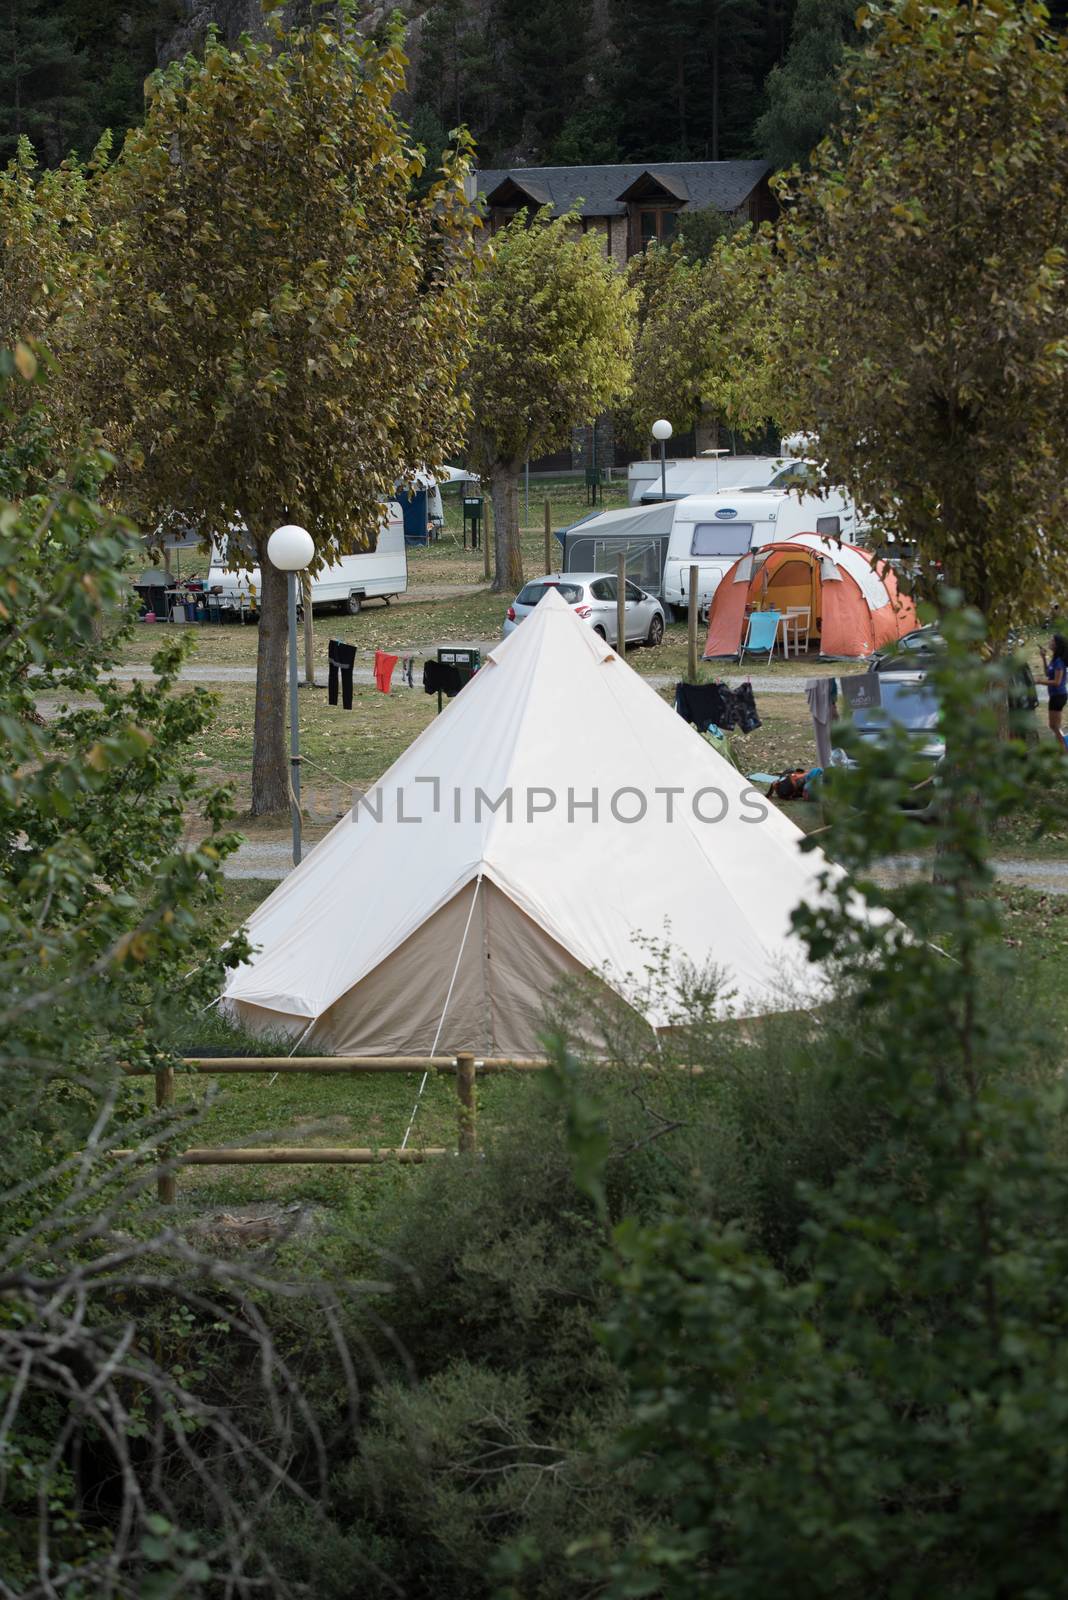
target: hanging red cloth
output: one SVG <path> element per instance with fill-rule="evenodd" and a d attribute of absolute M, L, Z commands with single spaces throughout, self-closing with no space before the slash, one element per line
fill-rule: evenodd
<path fill-rule="evenodd" d="M 399 657 L 376 650 L 373 668 L 376 686 L 381 693 L 390 694 L 392 674 Z"/>

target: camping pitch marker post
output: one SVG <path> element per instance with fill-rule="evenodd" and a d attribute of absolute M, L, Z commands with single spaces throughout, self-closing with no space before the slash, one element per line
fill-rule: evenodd
<path fill-rule="evenodd" d="M 305 686 L 316 688 L 315 669 L 312 587 L 310 574 L 306 571 L 302 575 L 302 590 L 305 669 Z"/>
<path fill-rule="evenodd" d="M 689 569 L 688 641 L 688 681 L 692 683 L 696 682 L 697 662 L 698 589 L 699 568 L 692 564 Z"/>
<path fill-rule="evenodd" d="M 544 503 L 544 569 L 547 575 L 552 569 L 551 549 L 552 529 L 551 503 L 549 498 L 545 498 Z"/>
<path fill-rule="evenodd" d="M 621 552 L 617 556 L 617 651 L 621 656 L 625 656 L 626 649 L 625 632 L 625 571 L 626 563 L 625 554 Z"/>

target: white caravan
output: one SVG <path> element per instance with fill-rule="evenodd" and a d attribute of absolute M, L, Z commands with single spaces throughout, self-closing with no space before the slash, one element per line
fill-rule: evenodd
<path fill-rule="evenodd" d="M 740 556 L 765 544 L 790 539 L 801 533 L 818 534 L 848 543 L 859 543 L 864 530 L 853 500 L 845 489 L 833 488 L 821 494 L 805 490 L 817 480 L 815 463 L 796 463 L 783 469 L 766 489 L 721 490 L 718 495 L 694 495 L 677 502 L 665 564 L 661 597 L 665 604 L 683 610 L 688 609 L 691 564 L 698 567 L 698 592 L 700 611 L 705 613 L 723 575 Z"/>
<path fill-rule="evenodd" d="M 405 592 L 407 587 L 407 568 L 403 518 L 399 503 L 389 502 L 387 519 L 381 525 L 375 550 L 340 557 L 335 563 L 320 570 L 312 579 L 312 606 L 338 605 L 354 616 L 360 611 L 363 601 L 372 598 L 390 599 Z M 258 565 L 250 569 L 230 568 L 225 549 L 214 544 L 206 588 L 226 605 L 228 601 L 237 609 L 256 605 L 260 591 L 261 577 Z"/>
<path fill-rule="evenodd" d="M 667 500 L 677 500 L 687 495 L 716 493 L 726 489 L 762 487 L 768 485 L 781 470 L 793 462 L 786 451 L 780 456 L 737 456 L 716 452 L 694 458 L 667 459 L 663 473 Z M 634 506 L 660 502 L 664 498 L 660 460 L 640 460 L 628 466 L 628 503 Z"/>

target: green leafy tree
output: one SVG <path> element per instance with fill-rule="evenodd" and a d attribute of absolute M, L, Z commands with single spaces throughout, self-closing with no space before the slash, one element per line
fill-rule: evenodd
<path fill-rule="evenodd" d="M 24 375 L 31 375 L 47 341 L 47 357 L 61 360 L 76 341 L 83 296 L 88 284 L 92 221 L 88 196 L 92 170 L 105 160 L 108 142 L 104 137 L 89 168 L 72 159 L 55 168 L 40 171 L 29 139 L 20 138 L 14 157 L 0 173 L 0 348 L 11 352 Z M 0 416 L 0 432 L 9 438 L 28 410 L 46 411 L 54 439 L 64 439 L 68 448 L 82 429 L 77 385 L 23 383 L 8 391 Z"/>
<path fill-rule="evenodd" d="M 525 460 L 563 446 L 573 425 L 594 420 L 625 392 L 629 377 L 636 295 L 606 256 L 598 236 L 580 234 L 569 217 L 551 221 L 547 209 L 532 219 L 523 213 L 497 233 L 479 286 L 478 325 L 472 351 L 469 383 L 474 420 L 472 442 L 480 467 L 491 475 L 496 543 L 493 588 L 497 592 L 516 590 L 523 578 L 519 533 L 518 479 Z"/>
<path fill-rule="evenodd" d="M 193 752 L 217 713 L 216 696 L 177 689 L 183 643 L 171 641 L 154 657 L 154 678 L 123 690 L 107 675 L 122 659 L 131 628 L 126 566 L 141 544 L 132 527 L 103 508 L 97 496 L 112 462 L 99 449 L 61 457 L 17 389 L 41 385 L 0 353 L 0 405 L 14 408 L 16 441 L 0 448 L 0 1052 L 5 1088 L 0 1117 L 5 1169 L 0 1192 L 0 1395 L 5 1413 L 0 1508 L 3 1587 L 9 1595 L 94 1593 L 124 1600 L 156 1600 L 238 1582 L 288 1594 L 248 1531 L 292 1492 L 291 1461 L 310 1443 L 284 1419 L 296 1390 L 276 1356 L 266 1316 L 273 1287 L 265 1272 L 214 1256 L 181 1230 L 161 1226 L 146 1203 L 163 1143 L 183 1132 L 179 1120 L 145 1112 L 125 1074 L 176 1066 L 168 1043 L 177 1025 L 217 996 L 226 971 L 248 953 L 222 901 L 222 863 L 240 840 L 229 830 L 230 796 L 199 780 Z M 252 1371 L 273 1427 L 247 1432 L 229 1401 L 234 1369 Z M 308 1282 L 319 1320 L 332 1317 L 330 1296 Z M 240 1508 L 227 1462 L 240 1462 Z"/>
<path fill-rule="evenodd" d="M 658 258 L 640 269 L 645 288 L 644 314 L 635 350 L 632 392 L 626 415 L 626 431 L 636 441 L 647 440 L 653 420 L 667 416 L 679 432 L 694 426 L 703 413 L 710 412 L 741 431 L 760 431 L 779 406 L 779 360 L 768 286 L 769 242 L 747 230 L 718 239 L 706 258 L 688 259 L 683 246 L 656 253 Z"/>
<path fill-rule="evenodd" d="M 1068 545 L 1051 535 L 1068 516 L 1068 481 L 1063 470 L 1063 420 L 1068 411 L 1068 273 L 1068 219 L 1057 197 L 1068 190 L 1068 142 L 1062 137 L 1068 93 L 1068 52 L 1062 35 L 1049 35 L 1045 8 L 1032 2 L 904 0 L 860 16 L 869 47 L 847 76 L 845 91 L 856 107 L 846 126 L 813 156 L 811 173 L 788 185 L 789 223 L 782 241 L 783 324 L 789 331 L 799 422 L 818 434 L 831 481 L 850 483 L 886 530 L 919 543 L 928 593 L 940 571 L 988 616 L 993 639 L 1043 611 L 1068 582 Z"/>
<path fill-rule="evenodd" d="M 804 162 L 836 122 L 841 104 L 840 78 L 850 50 L 858 45 L 860 36 L 854 22 L 857 7 L 853 0 L 799 0 L 793 18 L 789 49 L 782 63 L 773 66 L 764 83 L 764 109 L 756 123 L 753 135 L 760 152 L 778 169 Z"/>
<path fill-rule="evenodd" d="M 705 261 L 711 257 L 721 241 L 727 239 L 747 226 L 737 217 L 723 212 L 715 205 L 681 211 L 676 227 L 673 242 L 677 242 L 683 255 L 690 261 Z"/>
<path fill-rule="evenodd" d="M 558 165 L 612 164 L 619 162 L 618 112 L 608 99 L 600 98 L 584 105 L 567 117 L 547 151 L 547 164 Z"/>
<path fill-rule="evenodd" d="M 118 144 L 127 129 L 141 119 L 144 109 L 144 79 L 157 67 L 157 48 L 178 25 L 182 10 L 176 0 L 9 0 L 0 14 L 0 155 L 9 155 L 22 135 L 32 139 L 44 164 L 55 166 L 75 152 L 86 160 L 105 130 L 111 129 Z"/>
<path fill-rule="evenodd" d="M 7 1101 L 7 1113 L 25 1126 L 31 1078 L 39 1090 L 75 1061 L 88 1082 L 94 1062 L 113 1075 L 117 1059 L 151 1059 L 155 1028 L 167 1014 L 214 998 L 222 974 L 244 947 L 224 955 L 218 906 L 220 861 L 239 841 L 227 831 L 228 796 L 200 784 L 188 754 L 215 714 L 215 697 L 203 691 L 174 693 L 183 647 L 168 644 L 154 660 L 155 678 L 122 690 L 109 676 L 131 631 L 123 563 L 142 544 L 128 524 L 102 511 L 96 497 L 113 460 L 96 450 L 64 463 L 31 408 L 0 458 L 0 595 L 0 708 L 5 734 L 0 762 L 0 976 L 9 1067 L 29 1063 L 34 1072 Z M 11 388 L 42 381 L 17 377 L 11 356 L 2 356 L 3 406 L 15 403 Z M 183 849 L 188 813 L 203 812 L 208 824 L 202 845 Z M 42 695 L 57 701 L 47 719 L 36 713 Z M 91 1000 L 84 985 L 93 973 Z"/>
<path fill-rule="evenodd" d="M 232 51 L 213 36 L 202 59 L 177 63 L 155 79 L 148 116 L 102 181 L 96 207 L 100 233 L 99 287 L 92 315 L 93 404 L 133 464 L 121 482 L 122 499 L 153 527 L 177 515 L 207 538 L 229 536 L 231 553 L 260 566 L 262 577 L 252 791 L 253 813 L 277 812 L 289 804 L 284 742 L 285 578 L 266 559 L 267 538 L 284 521 L 308 526 L 320 561 L 372 544 L 395 483 L 409 470 L 438 463 L 463 433 L 465 414 L 461 378 L 473 291 L 474 221 L 462 190 L 466 162 L 462 147 L 447 155 L 441 176 L 418 196 L 411 187 L 423 168 L 390 107 L 403 82 L 403 57 L 396 42 L 378 48 L 324 23 L 262 44 L 245 40 Z"/>
<path fill-rule="evenodd" d="M 485 151 L 495 110 L 496 88 L 501 72 L 500 49 L 492 17 L 479 11 L 471 0 L 439 0 L 427 13 L 420 32 L 418 62 L 413 86 L 417 103 L 431 108 L 444 127 L 469 126 L 478 138 L 480 148 Z"/>

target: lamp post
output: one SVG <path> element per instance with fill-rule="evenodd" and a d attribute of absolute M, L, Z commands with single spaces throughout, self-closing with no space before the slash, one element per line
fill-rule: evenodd
<path fill-rule="evenodd" d="M 662 500 L 666 501 L 666 441 L 671 438 L 673 431 L 672 424 L 667 419 L 659 419 L 652 424 L 652 435 L 660 444 L 661 475 L 662 481 Z"/>
<path fill-rule="evenodd" d="M 286 573 L 288 589 L 288 657 L 289 661 L 292 845 L 294 865 L 299 865 L 301 857 L 300 774 L 297 653 L 297 574 L 307 568 L 315 553 L 313 538 L 305 529 L 295 525 L 284 525 L 271 533 L 267 548 L 268 558 L 277 569 Z"/>

